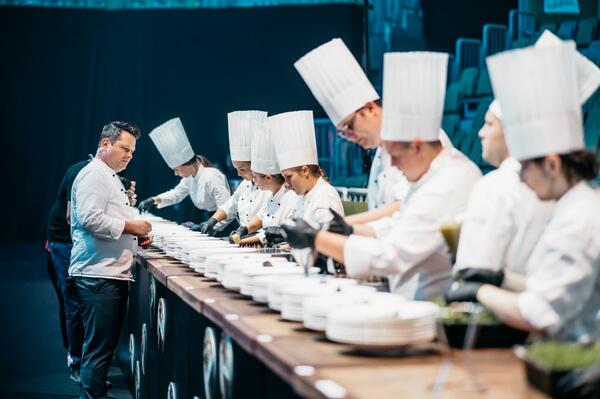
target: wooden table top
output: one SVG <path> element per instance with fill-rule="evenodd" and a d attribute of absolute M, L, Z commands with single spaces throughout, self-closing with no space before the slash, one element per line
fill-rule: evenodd
<path fill-rule="evenodd" d="M 235 292 L 229 291 L 213 280 L 206 279 L 172 258 L 162 258 L 153 252 L 140 263 L 187 304 L 223 329 L 228 334 L 245 350 L 256 357 L 287 382 L 302 396 L 313 398 L 416 398 L 428 397 L 459 398 L 483 397 L 496 398 L 543 398 L 547 397 L 527 384 L 524 368 L 520 361 L 507 349 L 477 350 L 468 352 L 453 350 L 450 357 L 444 357 L 435 345 L 411 349 L 411 353 L 398 352 L 391 355 L 379 356 L 359 351 L 352 346 L 328 341 L 323 333 L 307 330 L 299 323 L 282 320 L 279 314 Z M 431 391 L 442 364 L 448 365 L 446 381 L 440 394 Z M 479 381 L 475 388 L 483 386 L 483 391 L 475 391 L 473 386 L 467 386 L 466 381 Z"/>

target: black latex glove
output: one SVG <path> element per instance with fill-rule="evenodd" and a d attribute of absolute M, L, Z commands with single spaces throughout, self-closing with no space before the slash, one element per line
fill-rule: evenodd
<path fill-rule="evenodd" d="M 151 197 L 144 200 L 140 203 L 138 207 L 140 211 L 141 212 L 148 211 L 154 208 L 155 206 L 154 199 Z"/>
<path fill-rule="evenodd" d="M 284 233 L 283 229 L 279 226 L 271 226 L 264 228 L 266 244 L 271 245 L 276 245 L 286 241 L 284 237 Z"/>
<path fill-rule="evenodd" d="M 454 302 L 478 302 L 477 297 L 477 291 L 485 284 L 477 282 L 453 282 L 449 290 L 443 295 L 445 299 L 447 304 Z"/>
<path fill-rule="evenodd" d="M 353 232 L 353 227 L 347 223 L 344 219 L 345 218 L 333 209 L 329 208 L 330 211 L 333 215 L 333 219 L 329 223 L 328 227 L 328 231 L 331 232 L 344 235 L 349 237 Z"/>
<path fill-rule="evenodd" d="M 316 236 L 318 232 L 318 230 L 309 225 L 305 220 L 301 220 L 294 225 L 290 225 L 286 224 L 282 226 L 285 233 L 285 237 L 292 248 L 314 248 Z"/>
<path fill-rule="evenodd" d="M 239 228 L 234 231 L 232 231 L 229 235 L 229 242 L 231 243 L 235 243 L 233 239 L 233 237 L 235 234 L 239 235 L 240 238 L 248 234 L 248 228 L 245 226 L 240 226 Z"/>
<path fill-rule="evenodd" d="M 457 280 L 461 280 L 469 282 L 475 282 L 489 284 L 499 287 L 502 283 L 504 278 L 503 270 L 497 271 L 475 268 L 467 268 L 459 271 L 457 276 Z"/>
<path fill-rule="evenodd" d="M 196 231 L 204 234 L 208 234 L 218 222 L 216 219 L 211 217 L 206 221 L 202 223 L 193 225 L 189 228 L 193 231 Z"/>

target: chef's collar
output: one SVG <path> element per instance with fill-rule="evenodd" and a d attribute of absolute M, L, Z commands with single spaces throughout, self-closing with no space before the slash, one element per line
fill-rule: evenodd
<path fill-rule="evenodd" d="M 99 167 L 103 169 L 115 177 L 116 177 L 117 173 L 118 172 L 113 169 L 101 159 L 96 157 L 96 158 L 93 159 L 92 162 L 96 162 L 100 165 Z"/>

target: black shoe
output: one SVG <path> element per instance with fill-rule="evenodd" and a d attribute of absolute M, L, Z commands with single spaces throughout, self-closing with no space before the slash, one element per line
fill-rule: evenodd
<path fill-rule="evenodd" d="M 71 369 L 69 378 L 73 384 L 79 385 L 81 381 L 80 380 L 80 373 L 79 369 Z"/>

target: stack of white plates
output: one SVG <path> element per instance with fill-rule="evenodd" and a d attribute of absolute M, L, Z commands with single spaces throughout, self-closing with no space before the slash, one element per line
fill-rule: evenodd
<path fill-rule="evenodd" d="M 294 321 L 303 321 L 303 304 L 306 299 L 316 296 L 334 293 L 341 290 L 344 286 L 353 286 L 357 284 L 357 280 L 331 277 L 326 277 L 319 280 L 315 279 L 305 279 L 305 281 L 291 284 L 282 288 L 283 296 L 283 300 L 281 308 L 281 315 L 283 319 Z"/>
<path fill-rule="evenodd" d="M 224 264 L 221 283 L 226 289 L 233 290 L 239 292 L 241 288 L 242 275 L 243 271 L 252 270 L 256 273 L 258 270 L 267 269 L 283 268 L 288 269 L 296 265 L 286 261 L 285 258 L 268 258 L 268 259 L 256 261 L 257 260 L 240 261 Z"/>
<path fill-rule="evenodd" d="M 271 267 L 264 267 L 258 268 L 254 267 L 241 269 L 240 278 L 240 294 L 252 297 L 256 287 L 254 280 L 259 277 L 268 276 L 289 276 L 300 275 L 305 271 L 294 262 L 290 262 L 286 261 L 275 262 L 271 261 Z"/>
<path fill-rule="evenodd" d="M 358 285 L 343 286 L 337 293 L 315 296 L 304 300 L 302 320 L 305 327 L 312 330 L 321 331 L 325 331 L 329 314 L 334 310 L 357 305 L 370 303 L 380 297 L 382 301 L 389 302 L 396 302 L 405 301 L 402 297 L 386 293 L 378 293 L 375 287 Z"/>
<path fill-rule="evenodd" d="M 436 337 L 436 319 L 439 312 L 439 307 L 431 302 L 407 301 L 396 303 L 384 303 L 376 300 L 374 303 L 341 308 L 333 311 L 329 314 L 326 331 L 327 338 L 333 341 L 374 348 L 393 347 L 430 342 Z"/>
<path fill-rule="evenodd" d="M 268 293 L 267 295 L 268 305 L 272 310 L 281 311 L 283 306 L 284 296 L 286 292 L 295 287 L 303 285 L 321 284 L 322 281 L 328 278 L 333 278 L 322 275 L 312 274 L 307 277 L 302 273 L 298 276 L 289 276 L 283 277 L 275 281 L 270 282 L 268 286 Z"/>
<path fill-rule="evenodd" d="M 173 244 L 172 256 L 178 259 L 184 263 L 189 264 L 191 254 L 195 251 L 198 250 L 210 248 L 227 248 L 238 247 L 228 242 L 210 237 L 201 237 L 193 240 L 187 239 Z"/>
<path fill-rule="evenodd" d="M 257 248 L 251 248 L 235 246 L 234 247 L 212 248 L 196 249 L 191 252 L 189 257 L 190 261 L 189 266 L 197 272 L 204 274 L 205 270 L 205 262 L 208 256 L 217 255 L 228 255 L 232 254 L 253 253 L 257 252 Z"/>
<path fill-rule="evenodd" d="M 286 274 L 282 276 L 281 274 L 268 274 L 253 277 L 251 283 L 253 287 L 247 290 L 252 293 L 251 294 L 254 301 L 259 303 L 268 304 L 269 300 L 269 293 L 272 285 L 277 285 L 283 282 L 285 285 L 290 277 L 294 282 L 296 278 L 305 279 L 304 274 L 304 268 L 298 268 L 298 270 L 294 270 L 293 274 Z M 310 269 L 309 273 L 312 277 L 310 278 L 316 277 L 319 273 L 321 269 L 314 267 Z M 281 298 L 279 302 L 283 301 L 281 296 Z"/>
<path fill-rule="evenodd" d="M 215 255 L 207 256 L 205 262 L 205 271 L 204 273 L 206 277 L 215 278 L 219 281 L 221 280 L 222 269 L 226 263 L 227 264 L 239 262 L 252 261 L 257 262 L 266 260 L 271 258 L 270 254 L 248 253 L 236 254 Z"/>

